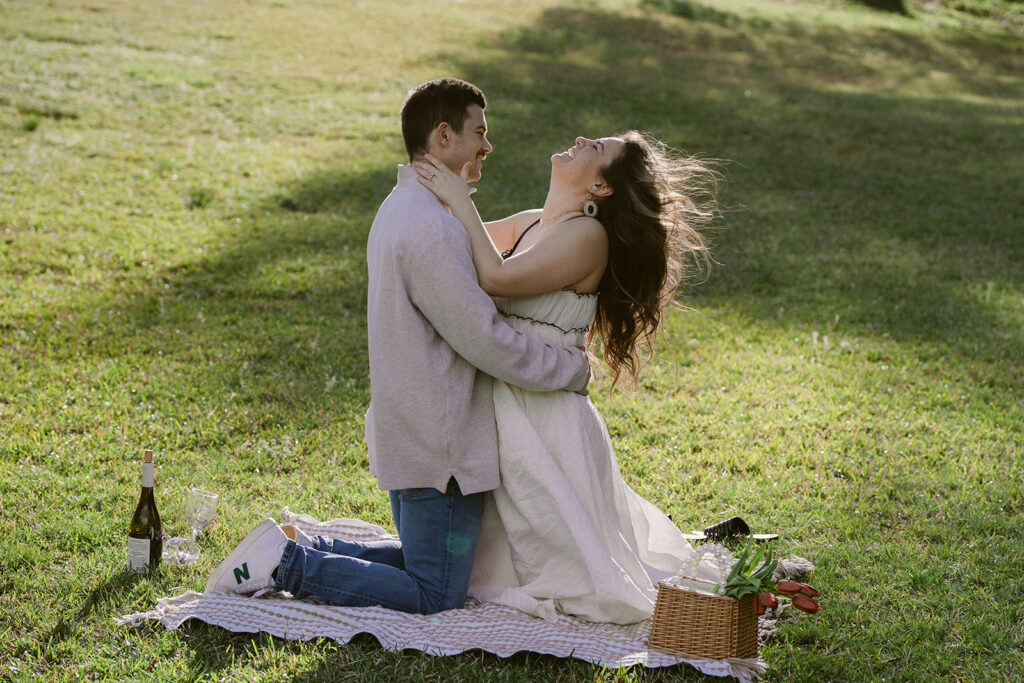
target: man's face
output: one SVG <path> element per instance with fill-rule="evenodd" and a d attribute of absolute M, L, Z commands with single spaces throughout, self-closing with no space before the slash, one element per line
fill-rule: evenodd
<path fill-rule="evenodd" d="M 493 149 L 486 137 L 487 127 L 484 111 L 479 105 L 471 104 L 467 109 L 467 117 L 463 124 L 462 132 L 458 134 L 453 134 L 453 143 L 450 149 L 449 159 L 445 162 L 453 172 L 460 173 L 466 162 L 473 162 L 468 170 L 467 181 L 472 182 L 480 180 L 482 172 L 482 163 L 484 159 Z"/>

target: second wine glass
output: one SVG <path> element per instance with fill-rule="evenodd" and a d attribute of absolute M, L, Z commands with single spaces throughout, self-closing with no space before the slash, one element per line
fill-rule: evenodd
<path fill-rule="evenodd" d="M 163 550 L 163 559 L 180 567 L 192 564 L 198 559 L 201 553 L 196 539 L 198 532 L 210 524 L 215 515 L 218 498 L 217 494 L 203 489 L 191 487 L 186 494 L 185 517 L 191 529 L 191 539 L 177 536 L 166 541 Z"/>
<path fill-rule="evenodd" d="M 190 564 L 198 559 L 200 555 L 200 548 L 196 540 L 198 532 L 206 527 L 213 521 L 219 496 L 215 493 L 204 489 L 194 487 L 189 489 L 186 500 L 185 515 L 191 530 L 191 539 L 180 546 L 179 553 L 181 564 Z"/>

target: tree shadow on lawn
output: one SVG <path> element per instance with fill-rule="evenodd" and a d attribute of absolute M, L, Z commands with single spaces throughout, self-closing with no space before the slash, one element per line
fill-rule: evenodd
<path fill-rule="evenodd" d="M 769 326 L 818 329 L 827 324 L 848 335 L 883 336 L 975 360 L 998 362 L 1024 357 L 1024 338 L 990 296 L 1019 288 L 1024 279 L 1024 245 L 1017 234 L 1021 209 L 1005 198 L 1024 195 L 1014 164 L 1020 117 L 992 98 L 1011 90 L 997 78 L 963 65 L 964 59 L 993 64 L 1005 57 L 978 37 L 965 46 L 879 29 L 850 31 L 781 21 L 688 22 L 657 14 L 631 18 L 597 8 L 550 9 L 533 25 L 480 45 L 470 61 L 463 52 L 440 56 L 487 91 L 494 151 L 476 196 L 482 214 L 489 219 L 543 203 L 552 152 L 568 148 L 577 134 L 603 135 L 631 127 L 651 131 L 676 148 L 727 159 L 723 203 L 744 207 L 726 215 L 725 228 L 713 236 L 718 262 L 697 296 Z M 196 388 L 260 405 L 256 427 L 284 422 L 311 426 L 342 416 L 359 421 L 368 399 L 365 323 L 365 240 L 374 212 L 394 183 L 394 167 L 354 167 L 340 156 L 263 201 L 245 220 L 224 250 L 161 272 L 161 284 L 116 302 L 127 310 L 122 325 L 84 331 L 174 358 L 182 372 L 196 373 Z M 938 70 L 959 95 L 944 97 L 906 94 L 898 83 Z M 870 50 L 881 51 L 897 69 L 862 58 Z M 396 164 L 401 158 L 395 117 Z M 229 349 L 248 347 L 241 358 Z"/>
<path fill-rule="evenodd" d="M 599 135 L 633 127 L 652 131 L 676 147 L 732 159 L 724 201 L 746 205 L 716 237 L 719 260 L 700 296 L 770 326 L 812 325 L 841 313 L 843 324 L 863 334 L 888 332 L 898 341 L 947 347 L 967 359 L 986 358 L 985 344 L 1016 365 L 1024 354 L 1020 330 L 1009 326 L 998 309 L 984 305 L 984 292 L 1021 287 L 1024 247 L 1015 231 L 1021 218 L 990 211 L 1003 195 L 1023 195 L 1011 155 L 1019 119 L 985 98 L 1004 87 L 940 54 L 923 40 L 892 33 L 856 33 L 782 25 L 761 28 L 767 35 L 750 36 L 745 26 L 711 30 L 577 7 L 547 11 L 533 27 L 479 48 L 478 59 L 446 56 L 490 95 L 489 117 L 496 149 L 476 198 L 487 219 L 542 203 L 547 182 L 549 153 L 569 147 L 576 134 Z M 263 422 L 313 426 L 348 415 L 360 420 L 368 398 L 365 317 L 365 239 L 374 212 L 394 183 L 394 168 L 356 169 L 331 161 L 257 207 L 227 249 L 160 273 L 160 284 L 113 303 L 125 308 L 124 322 L 82 330 L 84 336 L 162 353 L 196 376 L 196 392 L 213 392 L 223 402 L 234 392 L 260 407 Z M 883 72 L 856 57 L 879 44 L 921 73 L 938 65 L 957 87 L 982 103 L 910 96 L 895 88 L 864 92 Z M 215 647 L 222 639 L 205 634 L 192 640 L 196 670 L 230 666 Z M 112 587 L 100 585 L 80 610 L 83 619 Z M 324 390 L 332 381 L 347 384 L 346 397 Z M 253 350 L 240 359 L 229 352 L 238 342 Z M 975 47 L 979 61 L 995 61 L 980 43 Z M 54 637 L 67 637 L 67 624 L 55 626 Z M 780 305 L 792 311 L 787 319 L 777 316 Z M 311 674 L 327 673 L 323 662 Z M 197 434 L 194 448 L 207 446 Z"/>
<path fill-rule="evenodd" d="M 1024 182 L 1016 170 L 1020 115 L 1002 101 L 1015 97 L 1005 78 L 964 63 L 1002 64 L 1006 56 L 983 40 L 926 38 L 883 29 L 846 30 L 786 22 L 751 27 L 628 17 L 597 9 L 575 7 L 546 11 L 534 25 L 480 48 L 476 61 L 445 54 L 490 95 L 489 117 L 495 149 L 477 200 L 486 218 L 542 203 L 547 177 L 547 156 L 568 146 L 577 134 L 598 136 L 629 128 L 647 129 L 677 148 L 728 159 L 723 202 L 744 207 L 727 215 L 726 228 L 714 236 L 718 261 L 700 295 L 767 324 L 811 326 L 841 318 L 839 325 L 925 346 L 937 344 L 969 359 L 1001 361 L 1024 357 L 1024 338 L 989 297 L 1024 284 L 1024 244 L 1018 236 L 1022 208 L 1006 198 L 1024 196 Z M 903 86 L 933 74 L 951 84 L 953 95 L 913 94 Z M 864 58 L 873 51 L 887 55 L 885 63 Z"/>
<path fill-rule="evenodd" d="M 210 400 L 214 405 L 233 402 L 255 406 L 251 434 L 271 425 L 289 424 L 300 430 L 362 419 L 369 397 L 365 318 L 366 286 L 365 239 L 376 206 L 394 184 L 394 168 L 354 172 L 329 164 L 295 185 L 287 186 L 255 207 L 224 246 L 203 258 L 166 268 L 146 289 L 126 293 L 105 304 L 123 311 L 116 320 L 71 332 L 98 349 L 115 339 L 118 350 L 164 359 L 160 371 L 194 376 L 194 381 L 180 383 L 196 394 L 177 397 L 184 400 Z M 218 445 L 203 440 L 225 436 L 195 433 L 191 443 L 176 445 L 201 450 Z"/>
<path fill-rule="evenodd" d="M 97 605 L 119 596 L 140 581 L 145 575 L 124 569 L 100 581 L 90 592 L 73 616 L 67 617 L 61 615 L 50 632 L 42 639 L 49 647 L 53 647 L 70 637 L 76 629 L 85 624 Z"/>
<path fill-rule="evenodd" d="M 534 25 L 478 47 L 471 61 L 462 53 L 441 56 L 490 94 L 489 119 L 495 148 L 475 198 L 486 219 L 542 204 L 552 152 L 567 148 L 577 134 L 602 135 L 632 127 L 651 131 L 675 147 L 727 159 L 723 203 L 744 208 L 727 214 L 723 229 L 713 235 L 718 265 L 697 292 L 698 302 L 723 307 L 768 327 L 880 338 L 886 335 L 931 357 L 950 353 L 975 362 L 1019 366 L 1024 340 L 998 297 L 1024 283 L 1024 246 L 1016 232 L 1021 209 L 1005 198 L 1024 195 L 1014 166 L 1019 117 L 993 98 L 1010 90 L 996 78 L 963 66 L 965 47 L 879 29 L 851 31 L 785 22 L 751 25 L 680 21 L 658 14 L 633 18 L 593 8 L 549 9 Z M 259 408 L 250 429 L 286 424 L 309 428 L 330 420 L 360 421 L 368 399 L 365 317 L 365 240 L 375 210 L 394 184 L 394 166 L 355 166 L 340 156 L 261 201 L 223 250 L 161 272 L 161 284 L 120 303 L 128 310 L 122 327 L 86 331 L 163 354 L 219 402 L 239 401 Z M 896 83 L 939 69 L 955 86 L 950 97 L 908 94 Z M 966 55 L 985 64 L 1002 58 L 979 37 Z M 862 55 L 880 49 L 896 67 L 865 63 Z M 1013 389 L 1022 374 L 1004 369 L 997 386 Z M 213 447 L 198 433 L 188 447 Z M 402 162 L 395 117 L 395 163 Z"/>
<path fill-rule="evenodd" d="M 504 657 L 480 650 L 472 650 L 454 655 L 439 656 L 416 649 L 389 650 L 383 647 L 377 637 L 369 633 L 358 633 L 345 644 L 324 636 L 304 641 L 273 637 L 263 633 L 256 634 L 233 632 L 194 619 L 178 627 L 183 639 L 188 643 L 191 672 L 196 675 L 212 675 L 224 669 L 233 669 L 246 662 L 257 662 L 271 637 L 273 650 L 292 653 L 316 651 L 316 659 L 287 679 L 297 681 L 338 681 L 340 671 L 346 671 L 348 677 L 361 676 L 368 680 L 386 677 L 403 680 L 491 680 L 506 675 L 530 671 L 533 676 L 567 678 L 594 678 L 595 665 L 575 659 L 524 651 Z M 643 670 L 642 678 L 647 681 L 710 680 L 710 678 L 686 664 Z M 638 665 L 630 671 L 643 668 Z"/>

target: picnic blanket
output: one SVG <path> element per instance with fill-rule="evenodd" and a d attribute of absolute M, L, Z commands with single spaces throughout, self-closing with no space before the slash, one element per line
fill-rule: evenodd
<path fill-rule="evenodd" d="M 187 591 L 179 595 L 159 599 L 154 610 L 124 616 L 117 620 L 121 625 L 138 626 L 149 621 L 158 621 L 171 630 L 192 618 L 235 632 L 265 632 L 281 638 L 308 640 L 325 636 L 346 644 L 357 634 L 368 633 L 376 637 L 383 647 L 396 650 L 413 649 L 440 656 L 452 655 L 471 650 L 482 650 L 504 657 L 523 651 L 580 659 L 604 667 L 632 666 L 663 667 L 685 663 L 709 675 L 750 681 L 766 669 L 762 660 L 742 659 L 717 660 L 685 659 L 647 648 L 650 620 L 630 625 L 600 624 L 560 614 L 555 624 L 511 608 L 470 598 L 464 607 L 430 615 L 409 614 L 378 607 L 341 607 L 292 598 L 286 594 L 271 593 L 257 598 L 225 593 L 201 593 Z M 310 534 L 365 541 L 395 538 L 382 528 L 357 519 L 342 519 L 320 522 L 310 516 L 293 514 L 286 507 L 282 512 L 281 523 L 292 523 Z"/>

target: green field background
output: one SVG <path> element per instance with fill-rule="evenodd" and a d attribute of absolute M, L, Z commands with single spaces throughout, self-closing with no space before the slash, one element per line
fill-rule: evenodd
<path fill-rule="evenodd" d="M 844 0 L 571 0 L 374 2 L 333 0 L 0 0 L 0 678 L 15 680 L 702 680 L 689 668 L 614 670 L 540 655 L 436 657 L 383 650 L 370 635 L 348 643 L 286 641 L 189 622 L 177 630 L 117 627 L 116 616 L 151 609 L 158 597 L 203 586 L 208 573 L 251 527 L 285 507 L 321 518 L 356 517 L 391 527 L 386 500 L 367 471 L 362 419 L 369 400 L 365 313 L 367 231 L 404 158 L 397 115 L 406 92 L 423 80 L 447 74 L 469 79 L 486 90 L 492 153 L 475 199 L 487 220 L 543 203 L 551 155 L 576 138 L 642 129 L 689 153 L 721 160 L 723 215 L 710 234 L 715 263 L 683 288 L 635 392 L 610 391 L 607 375 L 597 378 L 590 394 L 609 425 L 625 480 L 688 530 L 740 513 L 755 530 L 780 533 L 776 550 L 814 561 L 823 610 L 815 616 L 789 613 L 761 650 L 771 680 L 1010 680 L 1024 666 L 1024 494 L 1024 3 L 998 0 L 906 1 L 902 14 Z M 195 484 L 221 493 L 217 520 L 199 537 L 205 552 L 196 565 L 135 578 L 124 574 L 126 528 L 138 495 L 140 454 L 149 447 L 157 453 L 157 497 L 166 536 L 185 533 L 184 491 Z"/>

